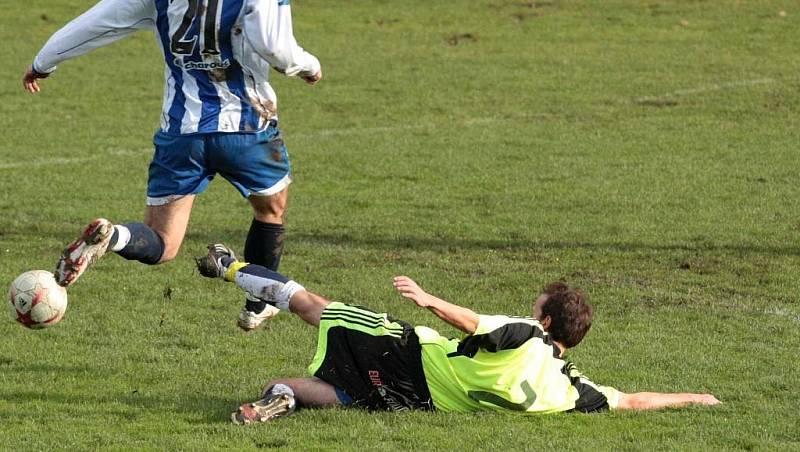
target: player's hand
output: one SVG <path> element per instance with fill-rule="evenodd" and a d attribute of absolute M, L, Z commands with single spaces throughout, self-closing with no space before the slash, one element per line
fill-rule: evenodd
<path fill-rule="evenodd" d="M 405 276 L 396 276 L 393 281 L 393 285 L 400 295 L 413 301 L 420 307 L 428 307 L 431 303 L 432 297 L 423 290 L 411 279 Z"/>
<path fill-rule="evenodd" d="M 45 73 L 40 73 L 34 70 L 32 66 L 27 69 L 27 70 L 23 77 L 23 83 L 24 89 L 31 93 L 38 93 L 41 89 L 37 80 L 46 78 L 50 75 Z"/>
<path fill-rule="evenodd" d="M 300 77 L 310 85 L 313 85 L 319 82 L 322 78 L 322 73 L 321 68 L 318 72 L 313 75 L 309 76 L 302 76 Z"/>

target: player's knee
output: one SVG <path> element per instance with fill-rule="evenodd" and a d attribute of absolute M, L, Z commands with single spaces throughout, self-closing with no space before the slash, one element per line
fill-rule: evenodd
<path fill-rule="evenodd" d="M 285 211 L 285 206 L 273 205 L 274 206 L 267 207 L 261 206 L 263 207 L 254 208 L 254 215 L 255 219 L 261 222 L 268 223 L 282 223 Z"/>
<path fill-rule="evenodd" d="M 287 204 L 287 195 L 285 191 L 280 193 L 266 197 L 260 196 L 251 196 L 250 201 L 253 208 L 255 218 L 259 221 L 267 223 L 282 223 Z"/>

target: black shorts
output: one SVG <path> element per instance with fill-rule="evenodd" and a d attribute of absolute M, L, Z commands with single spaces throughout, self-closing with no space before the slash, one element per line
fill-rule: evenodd
<path fill-rule="evenodd" d="M 418 338 L 412 327 L 405 322 L 393 319 L 386 314 L 378 313 L 359 307 L 333 302 L 322 312 L 316 354 L 309 368 L 311 374 L 345 392 L 353 401 L 352 405 L 372 410 L 390 410 L 399 411 L 415 409 L 433 409 L 432 400 L 425 381 L 421 358 L 421 350 Z"/>

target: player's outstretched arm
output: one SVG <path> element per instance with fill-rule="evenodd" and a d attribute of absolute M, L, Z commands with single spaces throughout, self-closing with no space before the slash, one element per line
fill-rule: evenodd
<path fill-rule="evenodd" d="M 57 65 L 63 61 L 83 55 L 93 50 L 117 41 L 141 29 L 154 29 L 156 17 L 154 2 L 147 0 L 101 0 L 90 9 L 67 24 L 51 36 L 36 56 L 32 64 L 23 77 L 24 88 L 31 93 L 40 92 L 40 87 L 37 80 L 44 78 L 56 70 Z"/>
<path fill-rule="evenodd" d="M 644 392 L 630 394 L 620 393 L 618 403 L 615 409 L 624 410 L 648 410 L 659 409 L 669 407 L 680 407 L 692 404 L 705 405 L 716 405 L 721 403 L 718 399 L 711 394 L 687 393 L 666 393 Z"/>
<path fill-rule="evenodd" d="M 411 278 L 404 276 L 398 276 L 394 278 L 394 286 L 401 296 L 408 298 L 415 302 L 418 306 L 427 308 L 443 321 L 468 334 L 472 334 L 476 331 L 479 321 L 478 315 L 470 309 L 455 305 L 427 293 L 418 286 Z"/>

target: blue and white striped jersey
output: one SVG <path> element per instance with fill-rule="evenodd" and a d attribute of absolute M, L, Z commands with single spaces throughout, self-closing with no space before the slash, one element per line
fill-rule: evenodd
<path fill-rule="evenodd" d="M 268 81 L 270 66 L 287 75 L 314 76 L 321 68 L 315 57 L 298 46 L 293 34 L 289 0 L 102 0 L 91 9 L 62 28 L 51 37 L 34 60 L 33 69 L 45 74 L 54 71 L 59 63 L 116 41 L 140 29 L 149 29 L 155 32 L 164 57 L 165 86 L 161 122 L 161 132 L 178 135 L 201 133 L 253 131 L 263 130 L 271 119 L 277 119 L 277 98 Z"/>

